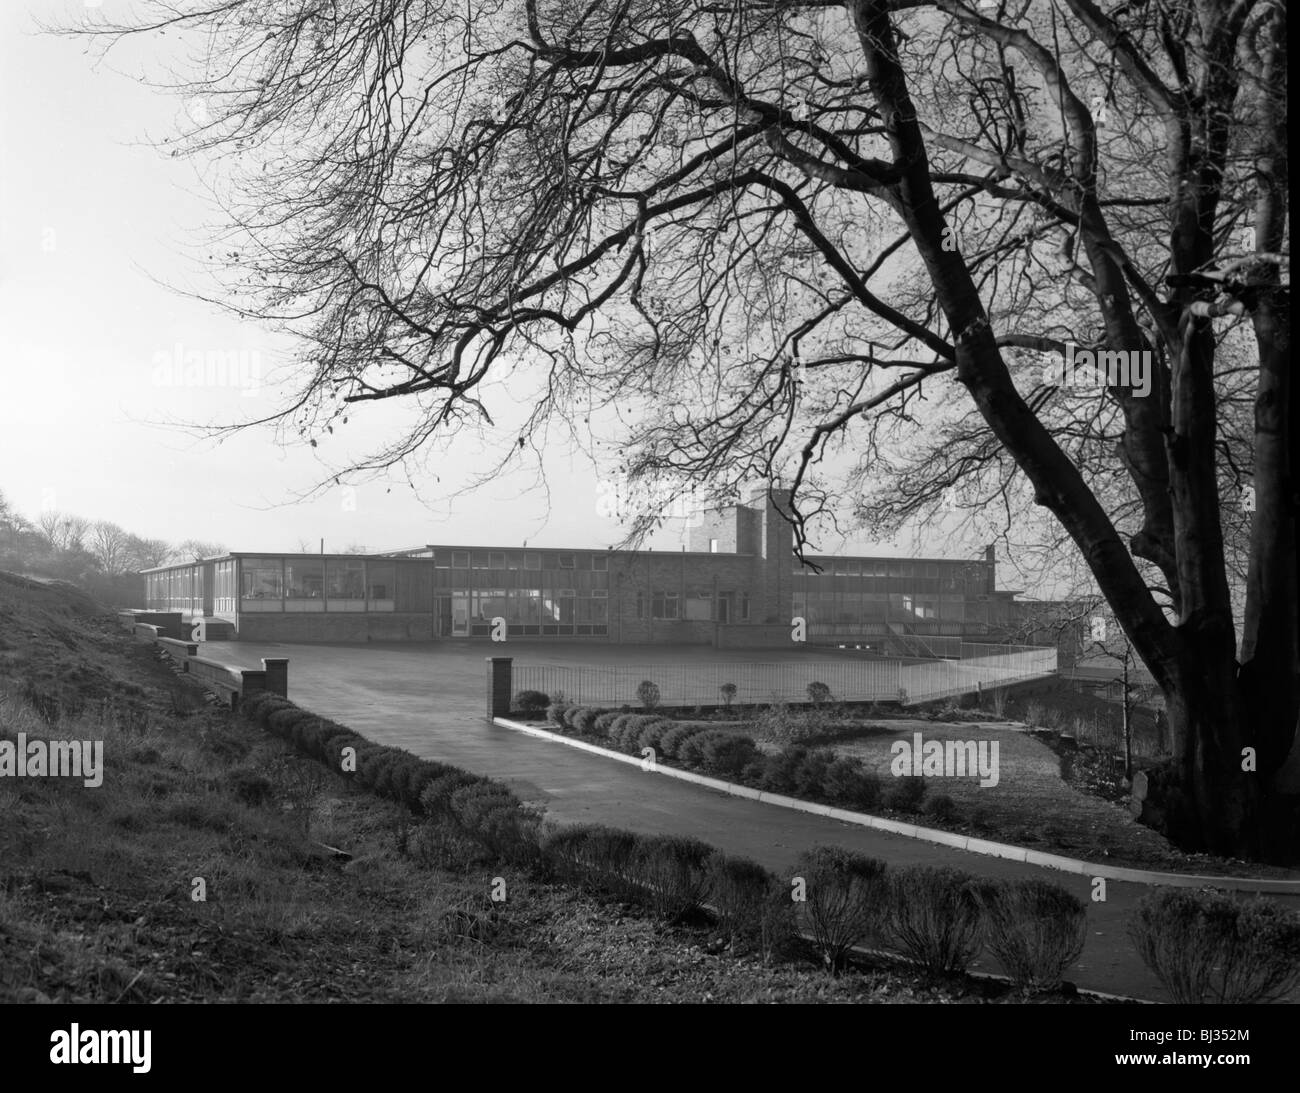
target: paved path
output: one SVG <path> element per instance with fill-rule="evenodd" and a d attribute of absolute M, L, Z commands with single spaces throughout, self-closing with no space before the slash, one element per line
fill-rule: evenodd
<path fill-rule="evenodd" d="M 1126 935 L 1126 922 L 1146 886 L 1108 880 L 1106 903 L 1092 903 L 1088 878 L 965 852 L 743 799 L 649 773 L 559 744 L 494 726 L 485 720 L 487 646 L 254 644 L 208 642 L 204 655 L 238 666 L 257 667 L 261 656 L 289 656 L 289 694 L 298 704 L 344 724 L 375 741 L 506 781 L 525 799 L 544 805 L 548 818 L 564 823 L 601 822 L 640 832 L 692 834 L 730 853 L 745 855 L 778 872 L 789 872 L 802 849 L 821 843 L 839 844 L 895 864 L 951 865 L 988 877 L 1034 877 L 1058 883 L 1089 903 L 1088 938 L 1081 961 L 1072 973 L 1080 987 L 1147 999 L 1164 999 L 1164 992 L 1137 957 Z M 528 662 L 571 662 L 576 651 L 512 645 L 511 653 Z M 663 657 L 665 652 L 598 647 L 580 654 L 591 659 Z M 1300 898 L 1283 901 L 1300 907 Z"/>

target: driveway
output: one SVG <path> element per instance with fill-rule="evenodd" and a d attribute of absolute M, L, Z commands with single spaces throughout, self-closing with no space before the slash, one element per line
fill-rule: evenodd
<path fill-rule="evenodd" d="M 545 807 L 547 818 L 563 823 L 600 822 L 639 832 L 694 835 L 729 853 L 747 856 L 780 873 L 789 875 L 800 852 L 814 844 L 838 844 L 898 865 L 950 865 L 988 877 L 1032 877 L 1057 883 L 1089 903 L 1088 938 L 1081 961 L 1072 973 L 1081 988 L 1155 1000 L 1165 999 L 1164 991 L 1140 962 L 1126 934 L 1126 922 L 1147 886 L 1108 880 L 1106 902 L 1092 903 L 1089 878 L 961 851 L 727 795 L 496 726 L 486 720 L 486 662 L 495 649 L 491 645 L 403 644 L 336 645 L 208 642 L 202 655 L 233 665 L 254 669 L 262 656 L 289 657 L 289 694 L 297 704 L 337 721 L 378 742 L 508 782 L 521 797 Z M 558 663 L 669 660 L 664 647 L 540 647 L 511 642 L 511 654 L 528 663 Z M 757 660 L 752 651 L 708 651 L 709 659 Z M 1271 897 L 1299 907 L 1300 898 Z M 676 650 L 679 660 L 691 650 Z"/>

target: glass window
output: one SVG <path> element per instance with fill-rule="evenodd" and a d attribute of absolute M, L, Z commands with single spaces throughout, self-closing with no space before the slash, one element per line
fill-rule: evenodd
<path fill-rule="evenodd" d="M 393 610 L 394 606 L 396 566 L 394 562 L 369 562 L 366 567 L 367 595 L 370 610 Z"/>
<path fill-rule="evenodd" d="M 467 569 L 470 565 L 470 555 L 468 551 L 452 551 L 452 568 Z"/>
<path fill-rule="evenodd" d="M 495 569 L 506 569 L 506 556 L 504 552 L 490 552 L 488 556 L 488 568 Z"/>
<path fill-rule="evenodd" d="M 363 610 L 365 597 L 364 564 L 360 559 L 356 560 L 330 559 L 326 565 L 326 594 L 331 610 Z"/>
<path fill-rule="evenodd" d="M 557 558 L 557 565 L 559 569 L 566 569 L 570 570 L 575 569 L 575 554 L 560 554 Z"/>
<path fill-rule="evenodd" d="M 305 561 L 296 559 L 285 563 L 285 576 L 286 598 L 293 599 L 318 599 L 323 596 L 324 582 L 324 560 L 313 560 Z"/>
<path fill-rule="evenodd" d="M 471 558 L 471 568 L 476 569 L 488 568 L 488 552 L 474 551 Z"/>
<path fill-rule="evenodd" d="M 606 555 L 593 555 L 591 558 L 591 567 L 593 571 L 607 571 L 608 565 L 608 559 Z"/>
<path fill-rule="evenodd" d="M 541 569 L 541 562 L 540 555 L 536 553 L 525 553 L 524 558 L 524 566 L 525 570 L 538 571 Z"/>
<path fill-rule="evenodd" d="M 679 618 L 679 594 L 675 592 L 655 591 L 652 600 L 652 618 L 670 620 L 675 620 Z"/>
<path fill-rule="evenodd" d="M 278 558 L 244 558 L 242 566 L 242 598 L 256 600 L 281 599 L 283 595 L 283 569 L 282 560 Z"/>

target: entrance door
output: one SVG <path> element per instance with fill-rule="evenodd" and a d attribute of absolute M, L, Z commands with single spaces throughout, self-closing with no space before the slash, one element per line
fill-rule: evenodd
<path fill-rule="evenodd" d="M 730 622 L 731 593 L 720 593 L 717 600 L 717 622 L 726 624 Z"/>
<path fill-rule="evenodd" d="M 451 637 L 460 636 L 465 637 L 469 635 L 469 623 L 470 601 L 469 596 L 452 596 L 451 601 Z"/>

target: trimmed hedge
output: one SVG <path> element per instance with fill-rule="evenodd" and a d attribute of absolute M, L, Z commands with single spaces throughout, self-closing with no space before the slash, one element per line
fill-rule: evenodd
<path fill-rule="evenodd" d="M 537 690 L 525 689 L 516 693 L 512 701 L 512 709 L 535 715 L 544 711 L 551 703 L 550 697 L 545 693 Z"/>
<path fill-rule="evenodd" d="M 928 968 L 957 970 L 969 961 L 971 906 L 985 942 L 1018 985 L 1053 987 L 1081 950 L 1085 907 L 1065 890 L 1040 882 L 969 884 L 952 870 L 906 870 L 891 878 L 881 862 L 837 848 L 817 847 L 800 857 L 805 903 L 793 903 L 791 886 L 752 861 L 727 857 L 694 837 L 644 836 L 602 825 L 567 826 L 540 839 L 541 818 L 504 785 L 458 768 L 370 742 L 344 726 L 302 710 L 283 697 L 259 691 L 244 698 L 239 708 L 247 718 L 339 772 L 343 747 L 356 749 L 355 781 L 427 818 L 431 825 L 482 845 L 499 860 L 524 865 L 548 864 L 560 877 L 596 891 L 642 902 L 670 923 L 695 913 L 709 897 L 732 944 L 756 942 L 766 962 L 775 958 L 795 934 L 797 906 L 803 908 L 822 958 L 833 973 L 841 970 L 852 945 L 868 936 L 883 937 Z M 1263 899 L 1239 905 L 1226 897 L 1176 891 L 1147 896 L 1131 929 L 1144 959 L 1179 999 L 1257 1002 L 1282 996 L 1300 976 L 1300 916 Z M 776 756 L 759 757 L 748 737 L 649 717 L 589 709 L 574 722 L 624 736 L 632 747 L 653 739 L 669 757 L 694 740 L 690 755 L 770 788 L 811 781 L 811 772 L 822 770 L 822 790 L 845 802 L 878 797 L 880 784 L 857 763 L 794 747 Z M 235 772 L 231 786 L 255 798 L 267 789 L 257 775 Z"/>

